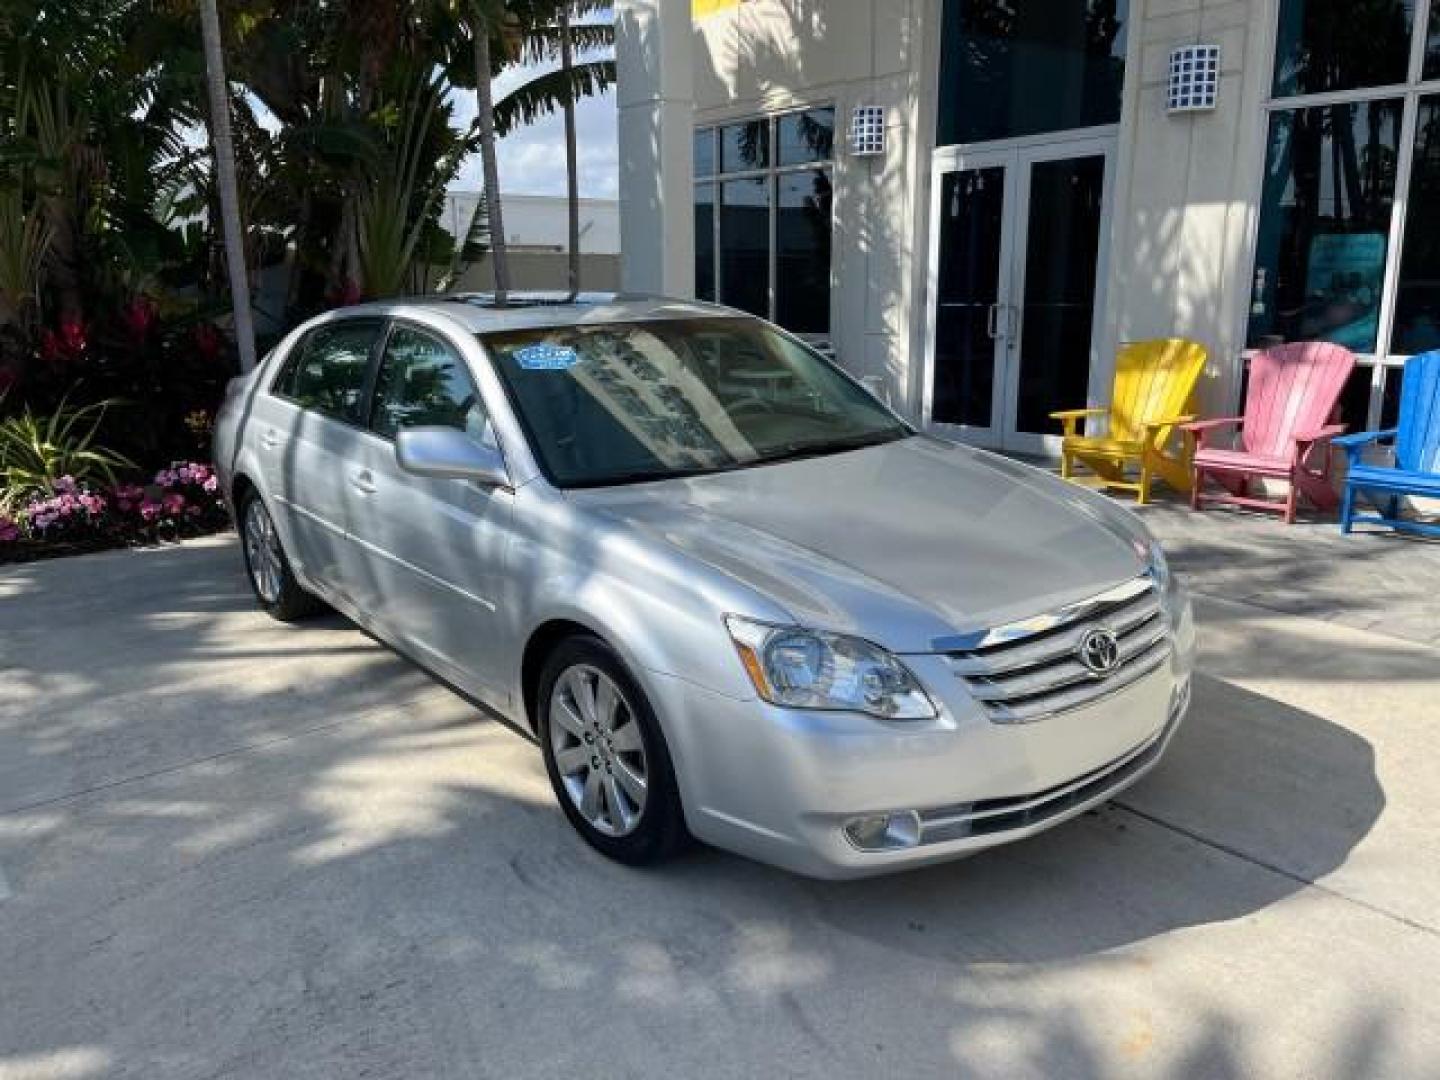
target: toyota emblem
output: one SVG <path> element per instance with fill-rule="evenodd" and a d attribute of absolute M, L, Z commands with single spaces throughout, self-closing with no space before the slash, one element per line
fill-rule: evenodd
<path fill-rule="evenodd" d="M 1087 632 L 1081 639 L 1076 652 L 1081 663 L 1096 677 L 1103 677 L 1111 673 L 1118 667 L 1120 660 L 1119 644 L 1115 631 L 1102 627 Z"/>

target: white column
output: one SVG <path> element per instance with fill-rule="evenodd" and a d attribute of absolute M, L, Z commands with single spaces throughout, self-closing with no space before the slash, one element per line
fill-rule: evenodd
<path fill-rule="evenodd" d="M 693 187 L 692 133 L 693 112 L 691 0 L 618 0 L 615 6 L 621 254 L 621 280 L 624 290 L 691 298 L 694 288 Z"/>

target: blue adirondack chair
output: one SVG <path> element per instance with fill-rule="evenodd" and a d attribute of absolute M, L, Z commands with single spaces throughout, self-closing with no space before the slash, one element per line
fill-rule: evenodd
<path fill-rule="evenodd" d="M 1343 447 L 1350 461 L 1341 510 L 1341 531 L 1348 534 L 1354 522 L 1371 522 L 1421 534 L 1440 537 L 1440 525 L 1402 519 L 1399 515 L 1400 498 L 1409 495 L 1440 499 L 1440 349 L 1413 357 L 1406 362 L 1397 428 L 1382 431 L 1358 433 L 1333 439 L 1334 445 Z M 1364 446 L 1393 437 L 1395 462 L 1393 466 L 1366 464 L 1360 459 Z M 1381 513 L 1359 516 L 1354 513 L 1356 494 L 1365 491 Z"/>

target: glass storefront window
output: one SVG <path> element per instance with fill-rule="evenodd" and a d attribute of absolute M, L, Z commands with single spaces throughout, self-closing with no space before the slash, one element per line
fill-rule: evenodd
<path fill-rule="evenodd" d="M 937 144 L 952 145 L 1114 123 L 1119 120 L 1130 2 L 1122 0 L 944 0 Z"/>
<path fill-rule="evenodd" d="M 830 162 L 834 151 L 835 108 L 817 106 L 695 131 L 696 173 L 694 204 L 696 297 L 727 304 L 769 319 L 798 334 L 827 334 L 830 326 L 830 285 L 833 204 Z"/>
<path fill-rule="evenodd" d="M 1423 78 L 1428 80 L 1440 78 L 1440 5 L 1432 2 L 1428 22 L 1423 68 Z"/>
<path fill-rule="evenodd" d="M 778 163 L 781 167 L 830 160 L 833 148 L 835 114 L 833 108 L 819 108 L 783 115 L 776 120 Z"/>
<path fill-rule="evenodd" d="M 1404 378 L 1404 367 L 1392 366 L 1384 370 L 1384 381 L 1379 422 L 1379 429 L 1389 429 L 1398 426 L 1399 411 Z"/>
<path fill-rule="evenodd" d="M 1388 99 L 1272 112 L 1258 235 L 1248 339 L 1253 347 L 1273 339 L 1333 341 L 1359 353 L 1375 351 L 1391 214 L 1394 202 L 1402 109 L 1401 99 Z"/>
<path fill-rule="evenodd" d="M 719 225 L 720 269 L 720 293 L 724 303 L 762 317 L 769 317 L 769 280 L 770 218 L 769 185 L 764 177 L 722 181 L 720 185 L 720 221 Z"/>
<path fill-rule="evenodd" d="M 695 295 L 697 299 L 714 301 L 715 297 L 715 238 L 714 233 L 715 185 L 712 181 L 696 184 L 694 208 L 695 250 Z"/>
<path fill-rule="evenodd" d="M 1440 347 L 1440 94 L 1420 99 L 1416 124 L 1416 135 L 1410 175 L 1391 347 L 1391 353 L 1412 354 Z"/>
<path fill-rule="evenodd" d="M 696 178 L 712 176 L 715 171 L 715 133 L 713 127 L 696 131 L 693 137 L 693 173 Z"/>
<path fill-rule="evenodd" d="M 720 171 L 727 173 L 749 171 L 765 168 L 769 165 L 769 123 L 764 120 L 754 120 L 719 128 L 721 150 Z"/>
<path fill-rule="evenodd" d="M 830 179 L 825 170 L 816 169 L 781 174 L 776 177 L 776 259 L 775 278 L 776 322 L 797 333 L 828 333 L 830 319 L 829 304 L 832 198 Z"/>
<path fill-rule="evenodd" d="M 1274 69 L 1273 95 L 1283 97 L 1405 83 L 1407 78 L 1415 0 L 1281 0 Z"/>

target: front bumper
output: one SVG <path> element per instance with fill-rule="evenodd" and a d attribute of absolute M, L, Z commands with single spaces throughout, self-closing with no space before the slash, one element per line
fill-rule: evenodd
<path fill-rule="evenodd" d="M 810 876 L 830 878 L 859 877 L 940 862 L 1036 834 L 1081 813 L 1134 783 L 1159 760 L 1188 708 L 1195 631 L 1187 603 L 1174 628 L 1174 646 L 1167 662 L 1116 694 L 1030 724 L 996 724 L 983 713 L 941 656 L 905 658 L 939 706 L 940 716 L 932 722 L 885 723 L 863 715 L 780 709 L 755 699 L 741 701 L 704 690 L 683 679 L 654 676 L 651 689 L 666 727 L 692 833 L 709 843 Z M 905 822 L 905 846 L 865 851 L 845 829 L 860 818 L 889 815 Z"/>

